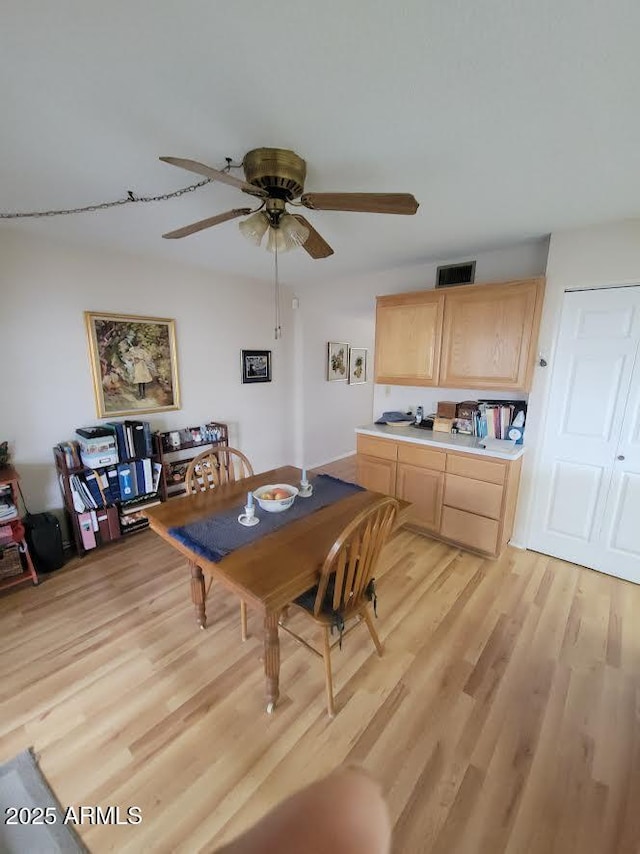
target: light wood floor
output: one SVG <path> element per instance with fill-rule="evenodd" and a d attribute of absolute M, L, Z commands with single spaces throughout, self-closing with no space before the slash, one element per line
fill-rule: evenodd
<path fill-rule="evenodd" d="M 387 651 L 380 661 L 364 629 L 353 631 L 333 658 L 338 716 L 331 722 L 325 713 L 322 665 L 286 635 L 282 636 L 281 702 L 274 717 L 264 715 L 260 622 L 250 614 L 250 640 L 241 645 L 238 602 L 220 589 L 213 592 L 210 629 L 196 629 L 183 559 L 151 532 L 141 533 L 62 569 L 38 588 L 21 588 L 0 597 L 1 678 L 0 761 L 33 745 L 48 779 L 64 805 L 139 806 L 144 818 L 140 826 L 82 826 L 79 832 L 93 852 L 209 851 L 238 833 L 286 795 L 342 763 L 361 763 L 381 780 L 394 819 L 394 852 L 535 852 L 636 853 L 640 833 L 640 588 L 536 553 L 508 550 L 500 561 L 487 561 L 403 530 L 388 544 L 379 576 L 379 632 Z"/>

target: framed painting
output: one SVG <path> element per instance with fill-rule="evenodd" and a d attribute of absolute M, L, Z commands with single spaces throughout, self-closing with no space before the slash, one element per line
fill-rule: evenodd
<path fill-rule="evenodd" d="M 175 320 L 161 318 L 91 312 L 84 312 L 97 413 L 100 418 L 148 413 L 180 409 L 180 400 L 175 331 Z"/>
<path fill-rule="evenodd" d="M 349 344 L 337 342 L 328 342 L 327 365 L 327 380 L 330 381 L 342 380 L 347 381 L 348 377 L 348 360 Z"/>
<path fill-rule="evenodd" d="M 271 382 L 271 351 L 265 350 L 242 350 L 241 361 L 241 374 L 243 383 Z"/>
<path fill-rule="evenodd" d="M 354 384 L 365 383 L 367 380 L 367 349 L 363 348 L 350 348 L 349 353 L 349 383 Z"/>

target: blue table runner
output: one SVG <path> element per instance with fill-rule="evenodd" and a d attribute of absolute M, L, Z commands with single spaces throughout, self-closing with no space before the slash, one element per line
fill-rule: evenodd
<path fill-rule="evenodd" d="M 197 554 L 216 563 L 236 549 L 249 544 L 291 523 L 356 492 L 363 491 L 363 487 L 323 474 L 312 479 L 313 493 L 309 498 L 296 497 L 292 507 L 280 513 L 272 513 L 262 510 L 255 502 L 255 514 L 260 520 L 260 524 L 253 527 L 244 527 L 238 521 L 238 517 L 243 511 L 244 504 L 239 501 L 238 506 L 215 514 L 184 526 L 171 527 L 167 533 Z"/>

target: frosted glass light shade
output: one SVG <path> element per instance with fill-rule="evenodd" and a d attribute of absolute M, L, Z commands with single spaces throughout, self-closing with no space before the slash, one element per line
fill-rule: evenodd
<path fill-rule="evenodd" d="M 266 247 L 267 251 L 274 252 L 277 250 L 279 254 L 287 252 L 299 245 L 279 227 L 277 228 L 271 227 L 268 234 Z"/>
<path fill-rule="evenodd" d="M 254 244 L 259 246 L 269 226 L 269 221 L 267 216 L 264 212 L 260 211 L 253 214 L 246 219 L 239 222 L 239 228 L 242 234 Z"/>
<path fill-rule="evenodd" d="M 309 236 L 309 229 L 290 214 L 285 213 L 280 220 L 280 229 L 288 240 L 299 246 L 303 245 Z"/>

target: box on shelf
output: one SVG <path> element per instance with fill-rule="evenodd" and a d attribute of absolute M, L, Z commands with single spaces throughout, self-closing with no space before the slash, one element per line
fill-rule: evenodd
<path fill-rule="evenodd" d="M 450 419 L 454 419 L 456 416 L 457 403 L 452 401 L 438 401 L 437 406 L 437 415 L 439 418 Z"/>
<path fill-rule="evenodd" d="M 94 468 L 117 464 L 119 460 L 115 436 L 109 428 L 80 428 L 76 432 L 80 449 L 80 457 L 83 465 L 89 468 Z"/>
<path fill-rule="evenodd" d="M 451 433 L 454 421 L 453 422 L 453 418 L 435 417 L 433 425 L 433 432 L 444 432 Z"/>

